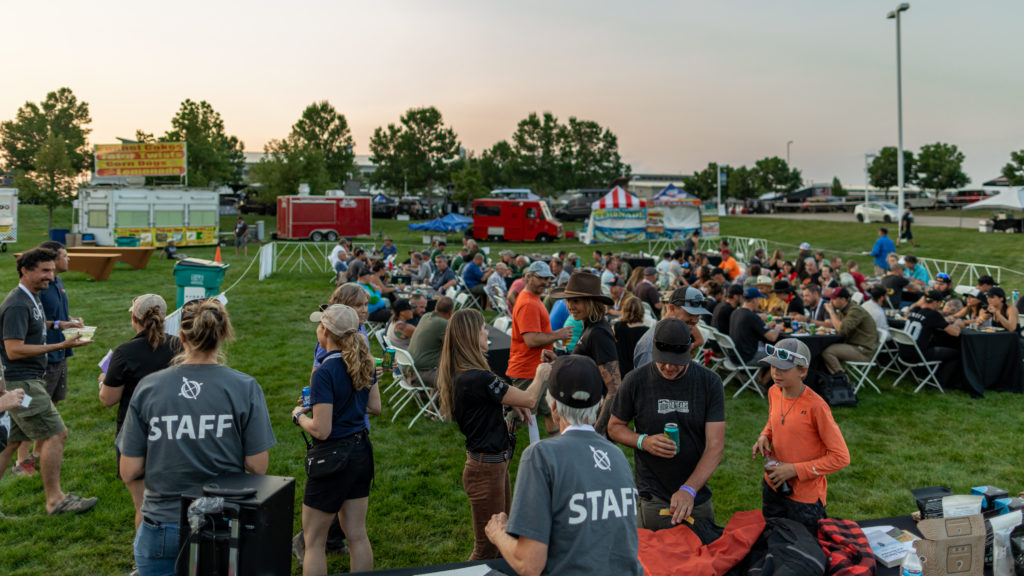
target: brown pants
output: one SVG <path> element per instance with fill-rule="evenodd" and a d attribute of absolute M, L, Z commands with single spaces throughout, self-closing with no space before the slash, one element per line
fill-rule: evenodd
<path fill-rule="evenodd" d="M 502 512 L 509 514 L 512 498 L 512 494 L 508 470 L 509 462 L 495 463 L 482 463 L 467 457 L 463 473 L 463 487 L 470 500 L 475 542 L 469 561 L 497 558 L 502 557 L 496 546 L 490 542 L 485 532 L 485 528 L 492 515 Z"/>
<path fill-rule="evenodd" d="M 869 362 L 874 351 L 865 348 L 844 343 L 837 343 L 829 346 L 823 351 L 821 355 L 829 373 L 833 374 L 842 370 L 841 361 Z"/>

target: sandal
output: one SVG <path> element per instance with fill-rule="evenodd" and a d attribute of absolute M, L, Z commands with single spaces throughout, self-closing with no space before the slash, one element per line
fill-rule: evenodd
<path fill-rule="evenodd" d="M 93 508 L 99 499 L 94 497 L 90 498 L 84 498 L 68 493 L 65 499 L 48 515 L 54 516 L 66 513 L 74 513 L 78 514 L 83 513 Z"/>

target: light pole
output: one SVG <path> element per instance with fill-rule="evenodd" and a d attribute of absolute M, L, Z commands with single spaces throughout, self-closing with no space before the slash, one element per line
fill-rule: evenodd
<path fill-rule="evenodd" d="M 902 116 L 902 93 L 901 60 L 900 14 L 910 9 L 909 3 L 901 3 L 897 8 L 887 14 L 887 19 L 896 19 L 897 86 L 898 136 L 897 176 L 898 182 L 898 210 L 897 219 L 901 219 L 904 212 L 904 168 L 903 145 Z"/>
<path fill-rule="evenodd" d="M 790 166 L 790 147 L 793 142 L 792 140 L 788 140 L 786 145 L 787 153 L 786 152 L 787 156 L 786 160 L 787 162 L 787 168 L 791 167 Z"/>
<path fill-rule="evenodd" d="M 878 155 L 874 153 L 865 153 L 865 202 L 870 202 L 870 188 L 869 165 L 869 160 L 876 157 Z"/>

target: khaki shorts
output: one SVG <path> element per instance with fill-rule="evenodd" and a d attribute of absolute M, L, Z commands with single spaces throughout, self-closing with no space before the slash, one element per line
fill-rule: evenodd
<path fill-rule="evenodd" d="M 7 382 L 7 390 L 22 389 L 32 398 L 29 408 L 18 407 L 12 408 L 9 412 L 11 416 L 11 425 L 10 442 L 36 441 L 43 440 L 57 435 L 66 430 L 66 426 L 47 392 L 44 380 L 40 379 L 34 379 L 25 381 Z"/>

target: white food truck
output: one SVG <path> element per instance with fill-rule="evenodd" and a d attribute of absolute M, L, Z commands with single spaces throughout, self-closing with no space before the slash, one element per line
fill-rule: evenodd
<path fill-rule="evenodd" d="M 73 233 L 94 234 L 97 246 L 116 246 L 119 239 L 135 238 L 140 246 L 164 246 L 169 239 L 179 246 L 211 246 L 217 244 L 219 231 L 219 197 L 217 191 L 204 189 L 90 187 L 80 189 L 74 207 L 78 214 Z M 121 241 L 134 244 L 135 240 Z"/>
<path fill-rule="evenodd" d="M 18 197 L 18 190 L 13 188 L 0 188 L 0 251 L 7 252 L 7 244 L 17 242 L 17 219 Z"/>

